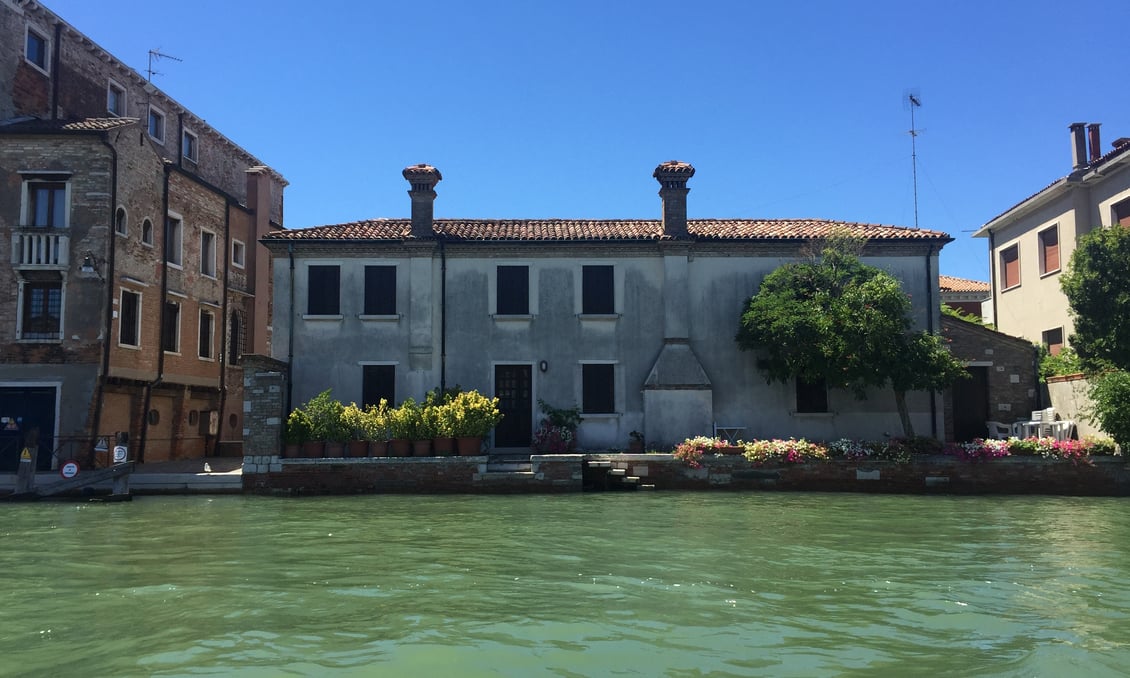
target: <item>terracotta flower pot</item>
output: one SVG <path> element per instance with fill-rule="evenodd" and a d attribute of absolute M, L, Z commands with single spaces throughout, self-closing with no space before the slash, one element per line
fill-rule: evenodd
<path fill-rule="evenodd" d="M 296 458 L 300 456 L 301 446 L 297 443 L 287 443 L 284 447 L 282 455 L 283 458 Z"/>
<path fill-rule="evenodd" d="M 389 449 L 388 441 L 383 440 L 381 441 L 370 441 L 368 444 L 368 455 L 371 457 L 381 457 L 389 455 Z"/>
<path fill-rule="evenodd" d="M 389 443 L 389 448 L 390 456 L 399 457 L 403 457 L 410 456 L 411 452 L 411 441 L 404 439 L 392 439 Z"/>
<path fill-rule="evenodd" d="M 303 457 L 314 458 L 320 458 L 324 456 L 324 448 L 325 446 L 323 441 L 308 441 L 301 444 L 301 453 Z"/>
<path fill-rule="evenodd" d="M 431 456 L 431 439 L 426 440 L 420 440 L 412 441 L 411 445 L 412 449 L 412 455 L 418 457 L 424 457 Z"/>
<path fill-rule="evenodd" d="M 368 455 L 369 441 L 361 440 L 352 440 L 347 445 L 347 452 L 349 457 L 364 457 Z"/>
<path fill-rule="evenodd" d="M 438 437 L 432 440 L 434 453 L 437 456 L 453 456 L 456 452 L 456 439 L 453 437 Z"/>
<path fill-rule="evenodd" d="M 456 439 L 458 452 L 460 456 L 475 456 L 481 453 L 483 437 L 479 436 L 463 436 Z"/>
<path fill-rule="evenodd" d="M 345 449 L 345 444 L 340 442 L 335 442 L 327 441 L 325 444 L 325 452 L 324 456 L 328 458 L 335 458 L 344 457 Z"/>

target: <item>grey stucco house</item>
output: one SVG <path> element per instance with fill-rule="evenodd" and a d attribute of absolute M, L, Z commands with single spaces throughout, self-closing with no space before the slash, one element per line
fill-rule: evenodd
<path fill-rule="evenodd" d="M 577 435 L 582 449 L 626 448 L 631 431 L 643 432 L 649 446 L 665 446 L 724 425 L 746 439 L 797 436 L 821 439 L 894 435 L 901 431 L 892 393 L 876 391 L 863 401 L 838 390 L 814 393 L 810 385 L 768 384 L 756 367 L 756 355 L 740 352 L 734 341 L 741 311 L 766 274 L 785 262 L 796 260 L 807 243 L 842 229 L 869 239 L 862 259 L 895 275 L 912 298 L 915 326 L 933 331 L 939 328 L 938 253 L 951 237 L 936 231 L 822 220 L 687 219 L 687 183 L 696 170 L 685 162 L 669 161 L 655 168 L 663 212 L 660 220 L 548 220 L 434 219 L 433 208 L 440 171 L 426 165 L 409 166 L 403 173 L 410 184 L 411 218 L 372 220 L 271 233 L 261 240 L 274 256 L 273 356 L 291 364 L 292 407 L 329 387 L 340 400 L 368 403 L 385 397 L 396 403 L 439 386 L 459 385 L 499 396 L 506 417 L 491 442 L 495 449 L 526 448 L 539 417 L 538 399 L 557 407 L 580 406 L 585 416 Z M 915 429 L 939 437 L 943 431 L 941 399 L 932 393 L 914 393 L 908 398 Z"/>

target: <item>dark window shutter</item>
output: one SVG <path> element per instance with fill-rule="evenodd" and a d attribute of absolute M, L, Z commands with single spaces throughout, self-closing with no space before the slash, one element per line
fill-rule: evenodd
<path fill-rule="evenodd" d="M 515 266 L 499 265 L 497 269 L 497 315 L 524 315 L 529 314 L 529 273 L 528 266 Z"/>
<path fill-rule="evenodd" d="M 377 405 L 381 399 L 387 400 L 391 407 L 395 402 L 395 365 L 364 365 L 362 377 L 362 408 L 371 405 Z"/>
<path fill-rule="evenodd" d="M 614 304 L 613 265 L 585 265 L 582 271 L 582 314 L 614 314 Z"/>
<path fill-rule="evenodd" d="M 340 268 L 336 266 L 308 266 L 308 308 L 307 313 L 311 315 L 340 315 Z"/>
<path fill-rule="evenodd" d="M 583 364 L 582 369 L 582 413 L 615 413 L 614 380 L 614 364 Z"/>
<path fill-rule="evenodd" d="M 828 412 L 828 396 L 826 382 L 823 378 L 811 381 L 797 377 L 796 382 L 796 412 L 801 413 L 821 413 Z"/>
<path fill-rule="evenodd" d="M 365 266 L 365 282 L 364 315 L 396 315 L 396 266 Z"/>

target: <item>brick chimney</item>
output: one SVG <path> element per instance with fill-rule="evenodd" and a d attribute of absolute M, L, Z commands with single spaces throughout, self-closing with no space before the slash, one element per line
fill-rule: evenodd
<path fill-rule="evenodd" d="M 688 238 L 687 219 L 687 182 L 695 173 L 695 168 L 688 163 L 673 160 L 662 163 L 656 167 L 653 176 L 661 185 L 659 195 L 662 201 L 662 216 L 663 236 L 673 238 Z"/>
<path fill-rule="evenodd" d="M 1074 123 L 1069 126 L 1072 139 L 1072 163 L 1073 169 L 1079 169 L 1087 165 L 1087 147 L 1085 133 L 1086 123 Z"/>
<path fill-rule="evenodd" d="M 411 216 L 411 235 L 415 238 L 434 238 L 433 226 L 434 202 L 437 194 L 434 189 L 435 185 L 442 179 L 441 173 L 434 167 L 423 163 L 406 167 L 402 173 L 405 179 L 409 182 L 411 187 L 408 193 L 412 201 Z"/>
<path fill-rule="evenodd" d="M 1089 149 L 1089 162 L 1092 163 L 1098 160 L 1102 157 L 1103 153 L 1101 149 L 1100 138 L 1100 127 L 1101 123 L 1092 123 L 1087 126 Z"/>

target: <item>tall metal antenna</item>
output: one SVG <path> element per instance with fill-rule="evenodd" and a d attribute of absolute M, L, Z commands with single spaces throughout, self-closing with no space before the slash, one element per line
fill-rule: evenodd
<path fill-rule="evenodd" d="M 181 63 L 183 60 L 174 56 L 162 53 L 158 47 L 157 49 L 148 50 L 147 82 L 151 82 L 154 75 L 161 75 L 161 73 L 154 70 L 153 68 L 154 60 L 166 59 L 170 59 Z"/>
<path fill-rule="evenodd" d="M 914 227 L 917 229 L 919 225 L 918 218 L 918 209 L 916 159 L 916 138 L 919 132 L 915 125 L 915 108 L 922 106 L 920 97 L 914 93 L 907 93 L 907 99 L 910 111 L 911 125 L 909 132 L 912 142 L 912 169 L 913 189 L 914 211 Z"/>

